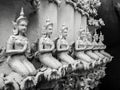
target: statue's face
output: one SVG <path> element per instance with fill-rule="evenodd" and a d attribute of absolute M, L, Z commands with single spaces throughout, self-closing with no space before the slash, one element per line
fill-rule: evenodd
<path fill-rule="evenodd" d="M 92 35 L 90 34 L 88 34 L 88 40 L 91 41 L 92 41 Z"/>
<path fill-rule="evenodd" d="M 97 41 L 99 39 L 98 35 L 96 35 L 95 38 Z"/>
<path fill-rule="evenodd" d="M 53 29 L 53 25 L 49 25 L 47 28 L 47 32 L 48 34 L 52 34 Z"/>
<path fill-rule="evenodd" d="M 26 21 L 25 20 L 21 20 L 18 24 L 18 31 L 22 33 L 25 33 L 27 29 L 27 25 L 28 25 Z"/>
<path fill-rule="evenodd" d="M 65 28 L 62 33 L 63 36 L 66 37 L 68 32 L 67 28 L 66 30 Z"/>
<path fill-rule="evenodd" d="M 86 39 L 86 33 L 84 32 L 83 31 L 80 35 L 80 36 L 82 40 Z"/>

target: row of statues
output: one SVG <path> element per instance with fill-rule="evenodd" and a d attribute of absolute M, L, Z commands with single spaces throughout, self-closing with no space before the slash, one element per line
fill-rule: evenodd
<path fill-rule="evenodd" d="M 67 41 L 67 34 L 69 30 L 69 29 L 65 24 L 63 25 L 62 26 L 59 37 L 54 41 L 51 38 L 51 37 L 53 30 L 53 25 L 54 25 L 48 18 L 46 21 L 45 30 L 40 39 L 39 40 L 38 46 L 38 50 L 34 53 L 38 55 L 39 59 L 39 60 L 43 66 L 43 67 L 38 70 L 37 71 L 35 67 L 27 58 L 27 54 L 31 53 L 30 52 L 30 44 L 28 38 L 26 37 L 26 33 L 27 29 L 28 21 L 24 14 L 23 8 L 22 7 L 20 15 L 13 24 L 14 23 L 13 35 L 11 35 L 7 42 L 6 53 L 8 57 L 6 61 L 10 67 L 14 72 L 19 74 L 20 76 L 26 78 L 27 76 L 29 80 L 30 77 L 28 76 L 35 77 L 34 82 L 37 83 L 36 81 L 38 81 L 40 75 L 44 73 L 42 72 L 41 74 L 41 69 L 45 69 L 47 74 L 46 76 L 48 79 L 48 80 L 52 77 L 48 76 L 51 74 L 51 71 L 57 73 L 57 76 L 51 78 L 59 78 L 65 75 L 65 71 L 63 74 L 64 69 L 68 69 L 71 65 L 72 71 L 73 71 L 77 69 L 84 70 L 88 70 L 97 66 L 97 65 L 106 64 L 106 63 L 111 61 L 112 60 L 112 56 L 103 50 L 107 47 L 103 44 L 104 37 L 100 31 L 100 35 L 99 36 L 96 32 L 96 30 L 93 36 L 92 35 L 89 31 L 87 27 L 86 31 L 81 28 L 80 29 L 78 32 L 78 39 L 72 44 L 74 45 L 69 45 Z"/>

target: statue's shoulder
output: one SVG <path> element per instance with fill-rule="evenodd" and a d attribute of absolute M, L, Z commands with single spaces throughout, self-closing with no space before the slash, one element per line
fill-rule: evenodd
<path fill-rule="evenodd" d="M 11 35 L 10 34 L 9 39 L 13 39 L 16 38 L 16 35 Z"/>
<path fill-rule="evenodd" d="M 81 43 L 83 43 L 83 40 L 79 39 L 77 39 L 76 42 Z"/>
<path fill-rule="evenodd" d="M 24 37 L 23 40 L 29 42 L 28 38 L 26 37 Z"/>
<path fill-rule="evenodd" d="M 10 35 L 8 39 L 8 41 L 12 41 L 16 39 L 16 36 L 14 35 Z"/>
<path fill-rule="evenodd" d="M 39 42 L 41 42 L 45 40 L 45 37 L 42 36 L 39 40 Z"/>

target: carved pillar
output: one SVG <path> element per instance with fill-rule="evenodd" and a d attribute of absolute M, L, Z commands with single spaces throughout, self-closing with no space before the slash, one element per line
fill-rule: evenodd
<path fill-rule="evenodd" d="M 71 0 L 62 0 L 62 4 L 60 8 L 58 8 L 58 29 L 59 31 L 64 23 L 68 28 L 69 29 L 68 34 L 68 35 L 67 39 L 70 45 L 74 40 L 74 8 L 72 3 L 66 2 Z"/>
<path fill-rule="evenodd" d="M 75 18 L 73 19 L 75 19 L 74 23 L 75 35 L 74 36 L 76 41 L 78 35 L 78 31 L 79 31 L 82 25 L 80 24 L 83 23 L 81 19 L 82 17 L 81 13 L 77 10 L 75 12 Z"/>
<path fill-rule="evenodd" d="M 82 23 L 81 24 L 82 28 L 86 30 L 87 24 L 87 16 L 86 15 L 82 15 L 81 20 Z"/>
<path fill-rule="evenodd" d="M 76 10 L 81 13 L 81 26 L 83 30 L 86 30 L 87 26 L 87 18 L 89 17 L 89 13 L 88 13 L 90 5 L 89 2 L 89 0 L 78 0 Z"/>
<path fill-rule="evenodd" d="M 40 7 L 38 11 L 38 20 L 39 18 L 38 22 L 39 26 L 38 24 L 39 31 L 38 29 L 39 36 L 41 36 L 41 32 L 44 28 L 44 27 L 46 20 L 46 19 L 50 19 L 51 22 L 53 22 L 54 26 L 53 25 L 54 30 L 53 28 L 53 33 L 52 38 L 53 38 L 57 37 L 56 32 L 57 34 L 57 6 L 58 8 L 56 0 L 41 0 L 40 3 L 41 1 Z"/>

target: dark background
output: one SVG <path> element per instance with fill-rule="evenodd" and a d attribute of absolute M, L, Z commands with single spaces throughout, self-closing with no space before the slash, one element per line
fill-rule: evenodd
<path fill-rule="evenodd" d="M 120 17 L 119 13 L 120 13 L 119 9 L 120 9 L 117 5 L 120 1 L 120 0 L 101 0 L 102 4 L 102 5 L 99 9 L 98 14 L 99 12 L 99 17 L 101 17 L 104 21 L 106 26 L 101 28 L 102 31 L 104 35 L 105 39 L 104 43 L 108 46 L 107 47 L 106 51 L 110 53 L 110 54 L 115 57 L 114 58 L 112 62 L 107 65 L 106 74 L 107 74 L 105 78 L 102 79 L 102 84 L 100 86 L 100 90 L 120 90 Z"/>

